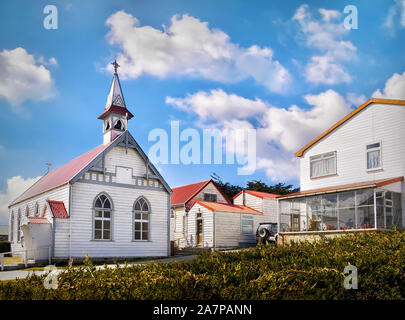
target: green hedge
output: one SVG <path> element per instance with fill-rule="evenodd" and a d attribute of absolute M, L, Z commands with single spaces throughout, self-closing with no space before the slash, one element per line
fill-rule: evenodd
<path fill-rule="evenodd" d="M 11 250 L 11 245 L 9 241 L 0 241 L 0 253 L 5 252 L 10 252 Z"/>
<path fill-rule="evenodd" d="M 129 266 L 97 271 L 90 261 L 86 261 L 86 267 L 74 269 L 70 266 L 59 277 L 58 290 L 46 290 L 43 285 L 44 276 L 32 276 L 26 279 L 0 283 L 0 299 L 192 299 L 196 300 L 213 299 L 405 299 L 405 232 L 401 231 L 385 232 L 356 233 L 333 239 L 323 238 L 315 243 L 307 242 L 281 246 L 263 246 L 230 253 L 202 253 L 194 261 Z M 358 290 L 344 290 L 343 282 L 345 277 L 344 268 L 348 263 L 358 267 Z"/>

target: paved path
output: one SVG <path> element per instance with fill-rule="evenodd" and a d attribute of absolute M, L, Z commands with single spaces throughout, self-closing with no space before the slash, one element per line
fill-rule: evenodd
<path fill-rule="evenodd" d="M 41 275 L 49 271 L 37 271 L 15 270 L 10 271 L 0 271 L 0 281 L 20 279 L 28 277 L 30 274 Z M 133 263 L 128 263 L 128 265 L 138 265 L 147 264 L 151 262 L 159 262 L 164 263 L 175 262 L 180 262 L 192 260 L 196 258 L 196 255 L 190 255 L 186 256 L 178 256 L 160 259 L 151 260 L 147 260 Z M 114 264 L 109 264 L 106 268 L 114 268 L 117 266 Z M 103 265 L 95 267 L 99 270 L 104 269 Z M 64 271 L 64 269 L 57 269 L 55 272 L 59 273 Z M 125 266 L 125 264 L 120 264 L 120 266 Z"/>

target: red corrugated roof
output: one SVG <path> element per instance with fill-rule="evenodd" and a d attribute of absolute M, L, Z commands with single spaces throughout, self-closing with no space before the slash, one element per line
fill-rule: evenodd
<path fill-rule="evenodd" d="M 56 201 L 48 200 L 48 203 L 54 218 L 68 218 L 68 214 L 63 201 Z"/>
<path fill-rule="evenodd" d="M 323 188 L 307 190 L 282 196 L 279 197 L 285 197 L 305 195 L 312 194 L 327 192 L 342 191 L 346 189 L 364 188 L 371 187 L 380 187 L 391 184 L 396 182 L 403 181 L 404 177 L 397 177 L 395 178 L 383 179 L 364 182 L 335 186 Z"/>
<path fill-rule="evenodd" d="M 253 209 L 247 206 L 240 205 L 228 204 L 213 202 L 204 201 L 196 200 L 193 204 L 190 209 L 197 203 L 201 205 L 214 212 L 224 212 L 237 213 L 254 214 L 258 214 L 262 215 L 263 213 L 259 211 Z"/>
<path fill-rule="evenodd" d="M 178 187 L 172 189 L 173 192 L 171 196 L 171 205 L 180 205 L 185 204 L 191 200 L 203 189 L 204 189 L 211 181 L 217 189 L 223 196 L 228 203 L 231 204 L 231 202 L 215 182 L 211 179 L 191 184 Z"/>
<path fill-rule="evenodd" d="M 99 146 L 78 157 L 63 165 L 49 172 L 40 179 L 15 200 L 10 204 L 12 205 L 32 197 L 49 190 L 67 183 L 78 173 L 83 169 L 94 159 L 109 146 L 112 142 L 108 144 Z"/>
<path fill-rule="evenodd" d="M 33 224 L 48 224 L 50 223 L 47 218 L 41 217 L 28 217 L 29 222 Z"/>
<path fill-rule="evenodd" d="M 264 192 L 255 191 L 249 190 L 245 190 L 245 192 L 249 194 L 263 199 L 264 198 L 269 198 L 274 199 L 278 197 L 280 197 L 280 195 Z M 236 195 L 232 198 L 234 199 L 240 195 L 243 191 L 241 191 Z"/>

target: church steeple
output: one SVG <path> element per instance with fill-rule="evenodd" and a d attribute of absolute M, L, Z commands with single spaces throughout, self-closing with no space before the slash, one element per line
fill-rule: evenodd
<path fill-rule="evenodd" d="M 109 94 L 108 95 L 104 112 L 97 118 L 104 120 L 103 129 L 103 139 L 105 145 L 110 142 L 116 137 L 124 131 L 128 129 L 128 120 L 133 117 L 132 113 L 127 109 L 121 87 L 118 75 L 117 69 L 120 65 L 115 60 L 112 64 L 114 67 L 114 75 Z"/>

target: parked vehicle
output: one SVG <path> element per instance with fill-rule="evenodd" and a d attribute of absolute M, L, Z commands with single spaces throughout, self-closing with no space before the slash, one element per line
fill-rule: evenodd
<path fill-rule="evenodd" d="M 268 223 L 264 222 L 266 223 L 260 223 L 258 227 L 256 232 L 256 236 L 257 242 L 276 244 L 277 244 L 278 240 L 278 227 L 277 223 Z"/>

